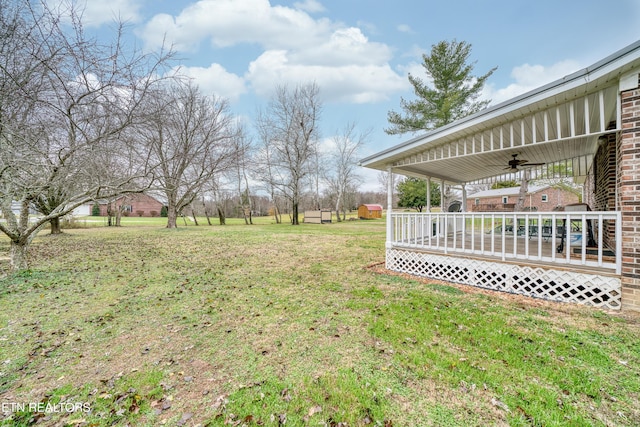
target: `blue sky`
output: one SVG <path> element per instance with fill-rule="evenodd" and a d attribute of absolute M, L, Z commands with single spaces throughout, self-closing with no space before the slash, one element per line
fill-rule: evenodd
<path fill-rule="evenodd" d="M 276 85 L 315 82 L 319 85 L 323 100 L 322 136 L 327 140 L 349 122 L 354 122 L 361 131 L 372 129 L 371 138 L 362 153 L 362 158 L 412 137 L 385 135 L 387 111 L 399 109 L 400 98 L 413 99 L 407 73 L 422 76 L 421 55 L 429 52 L 432 45 L 442 40 L 466 41 L 473 46 L 471 55 L 478 76 L 493 67 L 499 67 L 489 80 L 483 96 L 495 104 L 581 69 L 640 39 L 640 3 L 636 0 L 444 0 L 440 1 L 418 0 L 292 0 L 87 0 L 84 17 L 87 27 L 104 34 L 114 16 L 120 16 L 128 22 L 136 44 L 155 50 L 164 39 L 177 50 L 183 72 L 193 77 L 203 90 L 229 99 L 232 112 L 251 122 L 258 107 L 264 106 Z"/>

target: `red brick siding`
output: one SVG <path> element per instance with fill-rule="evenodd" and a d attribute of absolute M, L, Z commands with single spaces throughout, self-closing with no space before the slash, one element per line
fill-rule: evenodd
<path fill-rule="evenodd" d="M 112 202 L 112 207 L 114 208 L 128 205 L 132 207 L 131 212 L 128 212 L 128 216 L 140 216 L 138 212 L 141 212 L 143 217 L 151 217 L 153 212 L 155 212 L 155 216 L 159 216 L 163 205 L 155 199 L 145 194 L 130 194 L 121 197 Z M 107 216 L 107 204 L 100 204 L 100 216 Z"/>
<path fill-rule="evenodd" d="M 616 207 L 617 148 L 618 134 L 611 134 L 604 137 L 601 140 L 585 185 L 585 195 L 586 201 L 593 210 L 602 211 L 614 211 Z M 615 224 L 608 221 L 604 221 L 603 226 L 603 242 L 605 246 L 612 249 L 615 248 Z M 611 125 L 615 128 L 615 122 Z"/>
<path fill-rule="evenodd" d="M 618 162 L 618 180 L 619 184 L 618 201 L 622 216 L 622 308 L 640 311 L 640 89 L 621 92 L 621 102 L 622 132 L 617 156 Z"/>
<path fill-rule="evenodd" d="M 529 208 L 533 207 L 542 212 L 552 211 L 557 206 L 565 206 L 569 204 L 579 203 L 579 196 L 570 192 L 555 188 L 551 187 L 527 195 L 525 199 L 525 208 Z M 486 197 L 480 198 L 480 204 L 486 204 L 503 205 L 503 200 L 501 195 L 494 197 Z M 471 212 L 476 211 L 475 204 L 476 197 L 469 195 L 467 199 L 467 211 Z M 518 196 L 516 195 L 508 196 L 507 204 L 512 205 L 517 202 Z M 547 202 L 542 201 L 542 194 L 547 194 Z"/>

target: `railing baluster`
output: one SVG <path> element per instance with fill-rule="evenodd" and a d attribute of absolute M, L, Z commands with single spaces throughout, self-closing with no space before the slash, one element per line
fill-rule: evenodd
<path fill-rule="evenodd" d="M 506 259 L 506 214 L 502 214 L 501 236 L 501 258 L 504 262 Z"/>
<path fill-rule="evenodd" d="M 495 214 L 492 214 L 491 217 L 491 255 L 495 255 Z"/>
<path fill-rule="evenodd" d="M 518 228 L 518 222 L 517 215 L 515 212 L 513 215 L 512 225 L 513 243 L 513 251 L 512 255 L 515 259 L 517 256 L 518 240 L 517 242 Z"/>
<path fill-rule="evenodd" d="M 448 215 L 444 214 L 444 253 L 447 254 L 448 252 Z"/>
<path fill-rule="evenodd" d="M 412 249 L 423 248 L 450 253 L 463 253 L 480 254 L 494 257 L 498 260 L 519 259 L 542 262 L 551 265 L 555 263 L 585 267 L 602 268 L 621 274 L 621 242 L 622 224 L 620 212 L 569 212 L 517 213 L 392 213 L 390 230 L 391 235 L 386 238 L 391 244 Z M 578 246 L 581 250 L 581 256 L 572 257 L 571 236 L 571 220 L 582 223 L 581 232 L 576 234 L 582 241 Z M 605 227 L 613 232 L 611 238 L 615 238 L 615 261 L 603 255 L 609 236 L 605 236 Z M 597 256 L 588 256 L 588 243 L 590 235 L 588 223 L 592 225 L 598 237 L 594 236 L 597 246 Z M 564 256 L 558 256 L 557 247 L 560 240 L 564 240 L 565 250 Z M 513 251 L 507 249 L 508 234 L 513 231 Z M 518 219 L 523 219 L 524 227 L 520 237 L 518 231 Z M 529 238 L 538 237 L 537 246 L 530 247 Z M 558 231 L 562 220 L 565 230 L 563 235 Z M 469 243 L 465 238 L 471 233 Z M 512 225 L 507 225 L 507 220 L 512 221 Z M 475 238 L 479 231 L 480 239 Z M 546 255 L 550 249 L 551 255 Z"/>
<path fill-rule="evenodd" d="M 597 228 L 598 234 L 598 266 L 602 268 L 603 262 L 603 216 L 602 214 L 598 214 L 598 230 Z"/>
<path fill-rule="evenodd" d="M 552 262 L 555 262 L 557 249 L 556 249 L 557 227 L 557 223 L 556 216 L 552 214 L 551 225 L 552 229 L 551 236 L 551 240 L 552 244 L 551 251 L 552 255 L 551 256 Z"/>
<path fill-rule="evenodd" d="M 542 229 L 543 231 L 542 224 L 542 216 L 540 213 L 538 216 L 537 225 L 537 229 L 538 249 L 538 259 L 542 259 Z"/>
<path fill-rule="evenodd" d="M 472 213 L 471 220 L 471 252 L 474 253 L 475 253 L 475 217 Z"/>
<path fill-rule="evenodd" d="M 481 236 L 480 234 L 481 239 L 480 246 L 481 244 L 480 250 L 481 254 L 485 254 L 485 226 L 486 216 L 485 214 L 481 214 L 482 221 L 481 226 Z"/>
<path fill-rule="evenodd" d="M 571 218 L 569 213 L 566 214 L 565 233 L 566 237 L 565 241 L 566 245 L 566 262 L 570 264 L 571 240 Z"/>
<path fill-rule="evenodd" d="M 525 258 L 529 260 L 529 215 L 525 214 L 524 237 L 525 237 L 524 241 L 525 253 Z"/>
<path fill-rule="evenodd" d="M 452 248 L 455 252 L 457 248 L 457 218 L 456 214 L 452 214 L 451 219 L 452 217 L 453 223 L 453 244 Z"/>
<path fill-rule="evenodd" d="M 582 252 L 581 261 L 582 265 L 586 265 L 587 245 L 587 223 L 586 214 L 582 214 L 581 221 L 582 235 L 581 239 L 581 244 Z"/>

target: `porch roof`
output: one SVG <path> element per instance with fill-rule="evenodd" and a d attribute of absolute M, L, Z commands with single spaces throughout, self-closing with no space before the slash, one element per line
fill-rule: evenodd
<path fill-rule="evenodd" d="M 599 137 L 620 130 L 619 109 L 619 92 L 627 86 L 637 87 L 640 67 L 640 40 L 590 66 L 539 88 L 417 137 L 361 160 L 360 166 L 386 171 L 390 165 L 395 174 L 441 179 L 449 183 L 477 183 L 494 181 L 498 179 L 518 179 L 522 169 L 507 169 L 508 163 L 516 153 L 520 159 L 545 165 L 533 167 L 531 177 L 557 176 L 559 169 L 572 176 L 585 176 L 597 149 Z M 563 169 L 553 166 L 564 163 Z"/>

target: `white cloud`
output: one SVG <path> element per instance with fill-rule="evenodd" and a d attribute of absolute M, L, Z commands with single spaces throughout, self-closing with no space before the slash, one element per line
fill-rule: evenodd
<path fill-rule="evenodd" d="M 175 17 L 165 14 L 156 15 L 146 24 L 140 34 L 150 48 L 160 47 L 160 42 L 165 39 L 179 50 L 192 52 L 202 40 L 207 39 L 215 47 L 227 47 L 243 43 L 256 44 L 269 48 L 297 48 L 314 45 L 335 25 L 326 19 L 313 20 L 305 11 L 282 6 L 272 6 L 268 0 L 201 0 L 187 7 Z"/>
<path fill-rule="evenodd" d="M 325 11 L 325 7 L 319 2 L 315 0 L 306 0 L 303 2 L 294 2 L 294 7 L 298 9 L 312 13 L 320 12 Z"/>
<path fill-rule="evenodd" d="M 337 30 L 331 34 L 327 34 L 326 39 L 316 46 L 298 50 L 292 50 L 289 59 L 298 63 L 331 66 L 380 64 L 388 63 L 386 62 L 392 58 L 391 50 L 384 44 L 370 42 L 358 28 L 351 27 Z"/>
<path fill-rule="evenodd" d="M 211 64 L 208 68 L 198 67 L 182 67 L 178 70 L 178 74 L 193 78 L 204 94 L 208 95 L 213 94 L 228 99 L 233 102 L 237 100 L 241 94 L 248 92 L 243 78 L 232 73 L 227 72 L 220 64 Z"/>
<path fill-rule="evenodd" d="M 491 99 L 494 105 L 530 91 L 577 71 L 582 67 L 578 62 L 571 60 L 564 60 L 550 66 L 524 64 L 513 68 L 510 76 L 516 81 L 503 88 L 496 88 L 493 84 L 486 85 L 483 94 L 483 99 Z"/>
<path fill-rule="evenodd" d="M 247 71 L 244 77 L 256 93 L 263 96 L 271 94 L 277 83 L 317 83 L 325 100 L 358 103 L 378 102 L 389 99 L 395 93 L 406 88 L 406 79 L 393 71 L 389 64 L 392 57 L 392 49 L 387 45 L 370 41 L 359 27 L 349 27 L 324 18 L 314 19 L 306 12 L 319 10 L 322 5 L 315 0 L 296 3 L 297 9 L 270 4 L 268 0 L 201 0 L 183 9 L 176 17 L 164 14 L 155 15 L 139 33 L 149 47 L 156 47 L 165 41 L 179 51 L 196 52 L 203 41 L 208 41 L 214 48 L 223 49 L 226 56 L 248 44 L 265 49 L 257 58 L 247 61 Z"/>
<path fill-rule="evenodd" d="M 141 7 L 141 0 L 111 0 L 107 1 L 87 0 L 47 0 L 47 4 L 55 10 L 64 10 L 68 8 L 70 3 L 81 12 L 83 24 L 89 27 L 96 27 L 107 23 L 111 23 L 115 21 L 132 22 L 134 23 L 140 21 L 140 16 L 139 11 Z"/>
<path fill-rule="evenodd" d="M 269 96 L 272 92 L 276 84 L 290 84 L 315 82 L 320 87 L 322 99 L 332 102 L 365 103 L 377 102 L 387 100 L 390 96 L 406 87 L 405 80 L 394 72 L 387 64 L 379 65 L 372 64 L 366 65 L 343 65 L 339 66 L 309 65 L 302 63 L 291 63 L 286 51 L 267 51 L 250 64 L 246 77 L 258 95 Z"/>
<path fill-rule="evenodd" d="M 411 27 L 409 25 L 405 24 L 401 24 L 397 26 L 397 30 L 400 32 L 405 33 L 409 33 L 409 34 L 413 33 L 413 31 Z"/>

